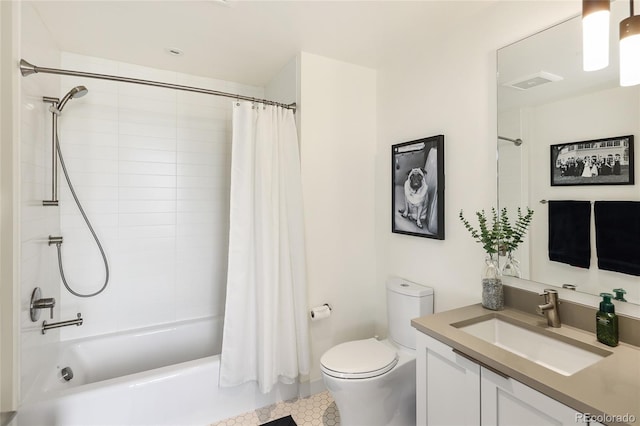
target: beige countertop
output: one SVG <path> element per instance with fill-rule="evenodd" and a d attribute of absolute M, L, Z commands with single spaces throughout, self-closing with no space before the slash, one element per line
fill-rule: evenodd
<path fill-rule="evenodd" d="M 418 330 L 509 376 L 550 397 L 580 412 L 598 416 L 621 416 L 634 417 L 636 421 L 628 422 L 603 421 L 608 425 L 640 424 L 640 348 L 623 343 L 613 348 L 598 342 L 594 334 L 564 324 L 559 328 L 548 327 L 544 317 L 533 315 L 508 307 L 500 311 L 493 311 L 484 308 L 479 304 L 413 319 L 412 326 Z M 471 322 L 478 317 L 497 314 L 534 327 L 543 333 L 565 341 L 569 339 L 602 354 L 609 354 L 601 360 L 569 376 L 562 375 L 465 332 L 452 325 L 467 321 Z"/>

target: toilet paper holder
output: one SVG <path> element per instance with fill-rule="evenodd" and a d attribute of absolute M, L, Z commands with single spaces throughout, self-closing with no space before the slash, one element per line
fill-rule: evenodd
<path fill-rule="evenodd" d="M 317 313 L 320 312 L 325 311 L 325 307 L 328 308 L 329 312 L 333 311 L 332 310 L 332 307 L 327 303 L 324 304 L 319 306 L 317 306 L 315 307 L 310 310 L 310 315 L 311 319 L 316 319 Z"/>

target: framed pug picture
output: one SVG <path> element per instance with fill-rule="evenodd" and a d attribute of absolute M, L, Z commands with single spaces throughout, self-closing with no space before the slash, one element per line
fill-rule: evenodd
<path fill-rule="evenodd" d="M 392 232 L 434 239 L 444 240 L 444 135 L 439 135 L 393 145 L 391 158 L 392 162 Z"/>

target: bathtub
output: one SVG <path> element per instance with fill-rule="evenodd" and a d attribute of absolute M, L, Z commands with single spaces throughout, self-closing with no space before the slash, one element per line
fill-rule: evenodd
<path fill-rule="evenodd" d="M 17 426 L 162 425 L 205 425 L 298 395 L 299 390 L 296 385 L 282 385 L 268 395 L 260 394 L 255 384 L 250 383 L 232 388 L 218 388 L 222 324 L 222 317 L 212 317 L 58 343 L 51 351 L 50 360 L 37 375 L 37 388 L 26 393 L 16 418 Z M 70 367 L 74 377 L 67 382 L 61 375 L 64 367 Z"/>

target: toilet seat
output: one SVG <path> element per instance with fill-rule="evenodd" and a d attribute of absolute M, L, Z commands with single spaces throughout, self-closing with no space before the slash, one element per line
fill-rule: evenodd
<path fill-rule="evenodd" d="M 327 351 L 321 358 L 320 362 L 323 373 L 333 377 L 347 379 L 360 379 L 369 378 L 381 375 L 391 370 L 398 362 L 398 354 L 388 346 L 373 338 L 361 340 L 353 341 L 340 344 Z"/>

